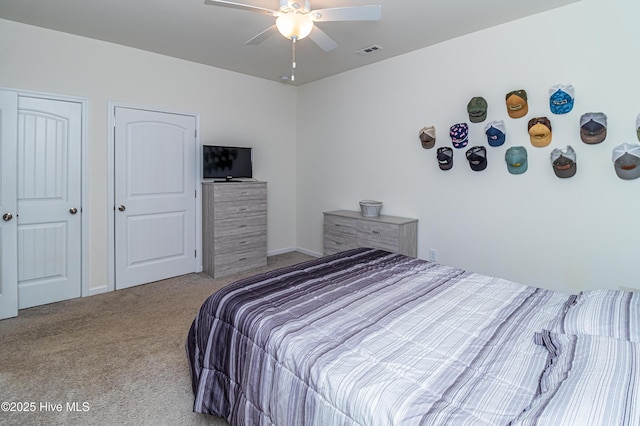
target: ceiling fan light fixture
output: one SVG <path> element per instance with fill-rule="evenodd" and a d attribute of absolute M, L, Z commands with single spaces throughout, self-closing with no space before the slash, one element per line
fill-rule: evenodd
<path fill-rule="evenodd" d="M 282 13 L 289 13 L 294 12 L 303 13 L 307 13 L 311 10 L 310 7 L 310 2 L 307 0 L 302 1 L 298 0 L 280 0 L 280 5 L 278 10 Z"/>
<path fill-rule="evenodd" d="M 289 39 L 295 39 L 299 40 L 308 36 L 312 30 L 314 24 L 309 15 L 296 13 L 281 14 L 276 20 L 276 26 L 279 32 L 285 37 Z"/>

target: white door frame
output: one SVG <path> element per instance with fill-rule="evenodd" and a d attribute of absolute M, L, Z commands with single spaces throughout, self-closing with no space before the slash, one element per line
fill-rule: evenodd
<path fill-rule="evenodd" d="M 1 87 L 0 90 L 15 92 L 18 97 L 24 96 L 78 103 L 81 105 L 81 125 L 82 127 L 81 134 L 81 203 L 80 207 L 81 219 L 81 296 L 85 297 L 93 294 L 89 285 L 89 270 L 88 265 L 89 257 L 86 249 L 90 247 L 89 240 L 89 235 L 90 213 L 88 203 L 87 167 L 86 167 L 88 155 L 87 144 L 87 109 L 88 102 L 86 98 L 77 97 L 44 92 L 39 92 Z"/>
<path fill-rule="evenodd" d="M 115 169 L 115 111 L 117 107 L 146 110 L 164 113 L 185 115 L 194 117 L 196 121 L 196 164 L 201 165 L 201 146 L 199 136 L 199 114 L 190 112 L 179 111 L 171 109 L 144 106 L 118 102 L 109 101 L 108 108 L 108 129 L 109 133 L 108 142 L 108 198 L 107 202 L 108 210 L 108 271 L 107 287 L 99 292 L 115 291 L 115 181 L 114 177 Z M 196 197 L 195 226 L 196 266 L 196 272 L 202 272 L 202 215 L 201 186 L 201 172 L 199 166 L 194 171 L 197 192 Z"/>

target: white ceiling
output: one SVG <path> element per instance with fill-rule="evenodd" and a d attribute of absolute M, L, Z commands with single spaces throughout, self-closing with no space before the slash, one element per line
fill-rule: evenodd
<path fill-rule="evenodd" d="M 202 0 L 0 0 L 0 18 L 24 23 L 132 47 L 276 81 L 285 81 L 280 77 L 291 75 L 291 42 L 278 34 L 255 46 L 245 46 L 244 43 L 273 24 L 273 17 L 244 10 L 205 5 Z M 415 50 L 482 29 L 575 2 L 580 0 L 340 0 L 311 0 L 311 9 L 378 4 L 382 5 L 382 21 L 364 22 L 329 22 L 316 24 L 339 45 L 335 50 L 325 52 L 307 38 L 298 42 L 296 52 L 297 63 L 295 85 L 303 84 Z M 233 0 L 238 2 L 271 9 L 278 9 L 279 0 Z M 379 45 L 383 49 L 366 56 L 357 55 L 355 51 L 372 45 Z"/>

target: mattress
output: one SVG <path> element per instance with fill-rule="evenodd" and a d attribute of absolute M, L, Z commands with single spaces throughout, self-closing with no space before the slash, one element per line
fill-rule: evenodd
<path fill-rule="evenodd" d="M 564 322 L 580 297 L 534 287 L 376 249 L 360 248 L 328 256 L 240 280 L 211 295 L 203 304 L 188 333 L 186 345 L 194 395 L 194 411 L 223 417 L 233 425 L 482 425 L 537 424 L 550 414 L 547 407 L 566 381 L 566 372 L 553 371 L 561 358 L 567 370 L 573 357 L 553 351 L 564 336 Z M 586 347 L 599 346 L 597 342 L 585 342 Z M 623 414 L 631 422 L 635 412 Z"/>

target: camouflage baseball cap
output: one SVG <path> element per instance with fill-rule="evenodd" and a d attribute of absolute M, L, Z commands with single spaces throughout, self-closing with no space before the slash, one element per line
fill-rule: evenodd
<path fill-rule="evenodd" d="M 470 123 L 478 123 L 483 121 L 486 119 L 488 106 L 487 101 L 482 97 L 473 97 L 469 102 L 467 106 L 467 110 L 469 117 Z"/>

